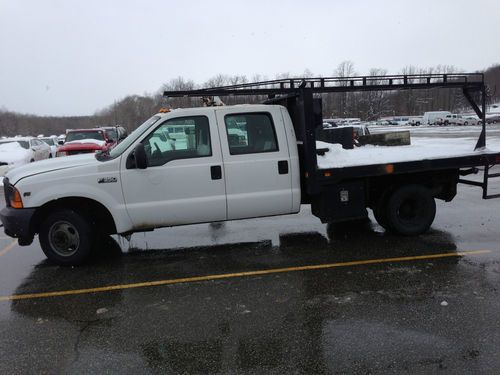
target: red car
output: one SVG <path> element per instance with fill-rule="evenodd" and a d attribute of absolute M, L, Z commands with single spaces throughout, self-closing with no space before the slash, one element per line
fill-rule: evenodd
<path fill-rule="evenodd" d="M 105 151 L 113 147 L 116 143 L 116 139 L 109 138 L 107 133 L 104 129 L 98 128 L 91 129 L 73 129 L 67 131 L 64 143 L 60 142 L 61 146 L 57 150 L 57 156 L 66 156 L 87 153 L 94 153 L 98 151 Z"/>

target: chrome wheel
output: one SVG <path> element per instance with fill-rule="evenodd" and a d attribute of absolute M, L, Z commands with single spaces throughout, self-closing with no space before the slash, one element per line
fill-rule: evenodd
<path fill-rule="evenodd" d="M 50 245 L 54 252 L 59 255 L 65 257 L 73 255 L 78 249 L 80 244 L 80 237 L 78 232 L 74 225 L 67 221 L 56 221 L 50 228 L 48 237 Z"/>

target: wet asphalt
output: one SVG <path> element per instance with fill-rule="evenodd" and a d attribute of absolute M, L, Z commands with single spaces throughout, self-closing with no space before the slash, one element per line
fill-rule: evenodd
<path fill-rule="evenodd" d="M 299 215 L 236 221 L 223 224 L 186 226 L 133 235 L 130 242 L 114 236 L 105 239 L 89 264 L 74 268 L 57 267 L 46 261 L 37 241 L 27 247 L 19 247 L 1 233 L 0 238 L 0 296 L 5 296 L 117 286 L 116 290 L 18 300 L 0 300 L 0 373 L 56 373 L 269 374 L 298 373 L 302 374 L 473 373 L 496 374 L 500 366 L 500 200 L 482 201 L 480 188 L 461 186 L 457 197 L 450 203 L 438 202 L 437 216 L 430 232 L 415 238 L 400 237 L 386 233 L 373 220 L 338 226 L 323 226 L 305 205 Z M 154 281 L 177 280 L 184 277 L 183 283 L 150 285 Z M 236 272 L 271 270 L 268 274 L 235 275 Z M 192 277 L 228 275 L 223 278 L 198 281 Z M 296 267 L 335 264 L 332 268 L 300 269 Z M 495 181 L 492 187 L 500 191 L 500 181 Z M 481 253 L 458 253 L 487 250 Z"/>

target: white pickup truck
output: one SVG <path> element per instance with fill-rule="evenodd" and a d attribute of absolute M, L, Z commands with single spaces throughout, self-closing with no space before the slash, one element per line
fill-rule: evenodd
<path fill-rule="evenodd" d="M 247 106 L 219 107 L 184 109 L 156 115 L 149 119 L 120 144 L 106 154 L 79 155 L 42 162 L 13 170 L 7 176 L 5 186 L 9 206 L 0 214 L 7 233 L 20 237 L 20 242 L 30 242 L 35 232 L 39 233 L 41 246 L 47 256 L 56 263 L 78 264 L 88 255 L 97 231 L 121 234 L 169 226 L 295 213 L 299 211 L 301 199 L 298 156 L 294 129 L 288 112 L 282 106 Z M 245 132 L 248 137 L 241 137 L 240 132 Z"/>
<path fill-rule="evenodd" d="M 433 222 L 436 208 L 434 198 L 451 201 L 455 195 L 460 172 L 472 173 L 475 166 L 487 166 L 500 162 L 500 153 L 491 151 L 473 152 L 445 157 L 427 157 L 421 154 L 399 162 L 392 149 L 388 154 L 389 160 L 383 163 L 374 161 L 352 166 L 333 163 L 328 164 L 330 149 L 317 146 L 314 129 L 322 126 L 320 99 L 314 99 L 312 91 L 301 90 L 295 97 L 285 96 L 288 106 L 265 104 L 179 109 L 155 115 L 141 125 L 116 147 L 105 152 L 59 158 L 17 168 L 9 172 L 4 180 L 6 206 L 0 213 L 6 234 L 19 239 L 19 245 L 29 245 L 37 233 L 43 251 L 51 261 L 64 265 L 78 265 L 86 259 L 101 235 L 117 234 L 124 235 L 164 227 L 298 213 L 302 204 L 311 204 L 313 214 L 325 222 L 337 222 L 367 217 L 367 207 L 372 208 L 378 222 L 385 228 L 404 235 L 415 235 L 425 232 Z"/>

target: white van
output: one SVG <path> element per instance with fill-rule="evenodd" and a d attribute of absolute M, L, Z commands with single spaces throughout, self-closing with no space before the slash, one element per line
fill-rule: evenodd
<path fill-rule="evenodd" d="M 437 119 L 446 117 L 447 115 L 451 115 L 451 112 L 447 111 L 432 111 L 428 112 L 425 112 L 423 118 L 422 123 L 425 124 L 429 125 L 433 125 L 435 124 Z"/>

